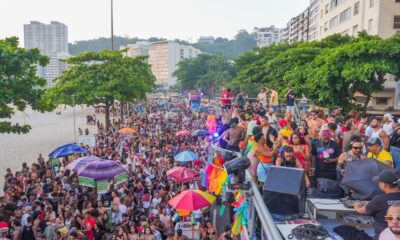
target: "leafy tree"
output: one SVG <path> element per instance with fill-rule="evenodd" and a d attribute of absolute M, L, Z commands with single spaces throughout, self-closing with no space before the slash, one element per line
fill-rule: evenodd
<path fill-rule="evenodd" d="M 48 62 L 48 58 L 39 54 L 39 49 L 32 49 L 28 50 L 23 48 L 18 47 L 18 39 L 15 37 L 0 40 L 0 119 L 5 118 L 10 118 L 15 114 L 15 110 L 24 111 L 29 104 L 34 110 L 43 112 L 52 109 L 46 101 L 44 97 L 46 90 L 46 80 L 37 76 L 36 75 L 36 65 L 45 66 Z M 9 121 L 0 121 L 0 133 L 27 133 L 32 128 L 28 125 L 19 125 L 18 123 L 14 124 Z"/>
<path fill-rule="evenodd" d="M 205 94 L 211 98 L 213 98 L 214 94 L 218 87 L 222 85 L 233 78 L 236 73 L 235 68 L 232 61 L 227 60 L 221 55 L 213 55 L 201 54 L 196 57 L 197 58 L 187 59 L 183 61 L 178 64 L 179 67 L 174 74 L 178 78 L 178 82 L 179 86 L 186 90 L 197 89 L 201 89 Z"/>
<path fill-rule="evenodd" d="M 145 57 L 132 58 L 123 56 L 122 52 L 105 50 L 100 52 L 88 52 L 68 59 L 67 62 L 72 65 L 58 80 L 55 87 L 50 90 L 50 98 L 57 103 L 72 104 L 72 100 L 71 96 L 75 95 L 77 105 L 78 104 L 99 105 L 105 109 L 106 128 L 108 129 L 111 124 L 109 112 L 115 100 L 125 103 L 137 99 L 141 99 L 145 98 L 146 93 L 151 91 L 154 87 L 155 78 L 151 72 L 150 67 L 145 61 Z"/>
<path fill-rule="evenodd" d="M 348 109 L 355 108 L 354 93 L 362 93 L 365 97 L 365 101 L 363 105 L 364 112 L 366 112 L 368 104 L 374 92 L 382 91 L 388 74 L 394 74 L 398 79 L 399 73 L 399 44 L 393 41 L 400 39 L 398 37 L 388 40 L 383 40 L 376 36 L 371 36 L 362 31 L 358 37 L 347 43 L 336 47 L 327 49 L 308 66 L 308 81 L 309 93 L 321 102 L 328 106 L 338 105 Z M 387 57 L 391 55 L 395 58 Z M 393 53 L 397 51 L 397 55 Z"/>

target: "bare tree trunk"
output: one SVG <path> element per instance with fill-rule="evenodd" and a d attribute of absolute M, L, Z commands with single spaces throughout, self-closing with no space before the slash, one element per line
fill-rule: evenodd
<path fill-rule="evenodd" d="M 371 95 L 369 94 L 368 94 L 364 103 L 363 110 L 363 114 L 366 114 L 367 112 L 368 105 L 371 99 Z"/>
<path fill-rule="evenodd" d="M 110 113 L 110 107 L 111 105 L 108 101 L 105 105 L 105 120 L 106 125 L 105 127 L 107 131 L 111 126 Z"/>
<path fill-rule="evenodd" d="M 122 101 L 120 104 L 120 118 L 122 122 L 124 118 L 124 107 L 125 105 Z"/>

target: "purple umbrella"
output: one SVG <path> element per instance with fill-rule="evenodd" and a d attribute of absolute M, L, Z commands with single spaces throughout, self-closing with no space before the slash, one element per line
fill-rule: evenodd
<path fill-rule="evenodd" d="M 81 157 L 73 161 L 66 166 L 66 168 L 71 170 L 74 171 L 78 171 L 82 168 L 84 167 L 91 162 L 95 161 L 96 160 L 102 160 L 99 157 L 95 156 L 88 156 L 84 157 Z"/>
<path fill-rule="evenodd" d="M 96 160 L 89 163 L 78 171 L 79 178 L 82 178 L 93 181 L 110 180 L 114 178 L 114 182 L 118 183 L 122 182 L 127 179 L 127 170 L 122 166 L 115 161 L 111 160 L 104 160 Z"/>

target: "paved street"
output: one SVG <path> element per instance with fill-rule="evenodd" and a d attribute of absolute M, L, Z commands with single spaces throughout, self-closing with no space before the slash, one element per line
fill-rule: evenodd
<path fill-rule="evenodd" d="M 45 158 L 55 147 L 65 144 L 74 142 L 73 125 L 73 112 L 71 107 L 67 107 L 67 110 L 62 109 L 62 114 L 57 116 L 55 112 L 41 114 L 30 110 L 26 110 L 26 115 L 20 112 L 12 119 L 13 122 L 24 123 L 24 121 L 32 126 L 32 129 L 29 134 L 0 134 L 0 183 L 1 193 L 2 193 L 4 181 L 4 176 L 6 168 L 10 167 L 13 171 L 20 170 L 23 162 L 27 162 L 29 165 L 36 160 L 39 153 L 42 153 Z M 83 131 L 87 126 L 91 134 L 95 130 L 94 126 L 86 125 L 86 115 L 94 113 L 94 110 L 90 108 L 82 108 L 79 106 L 76 107 L 76 128 L 81 127 Z M 103 116 L 101 116 L 102 121 Z"/>

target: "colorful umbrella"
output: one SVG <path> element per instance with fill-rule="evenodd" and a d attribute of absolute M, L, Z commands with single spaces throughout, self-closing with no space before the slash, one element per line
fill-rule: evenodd
<path fill-rule="evenodd" d="M 192 161 L 198 159 L 198 155 L 196 153 L 189 151 L 185 151 L 180 153 L 176 155 L 175 155 L 174 159 L 177 161 L 181 162 L 185 162 Z"/>
<path fill-rule="evenodd" d="M 135 129 L 129 128 L 123 128 L 118 131 L 118 132 L 122 134 L 126 134 L 130 135 L 137 134 L 137 131 Z"/>
<path fill-rule="evenodd" d="M 167 171 L 167 176 L 179 182 L 189 182 L 193 180 L 196 176 L 197 177 L 201 175 L 196 171 L 193 169 L 191 169 L 183 167 L 175 167 Z"/>
<path fill-rule="evenodd" d="M 50 158 L 57 158 L 66 156 L 79 153 L 90 153 L 90 151 L 75 144 L 67 144 L 62 146 L 61 146 L 52 151 L 49 155 Z"/>
<path fill-rule="evenodd" d="M 126 181 L 128 177 L 126 168 L 119 164 L 115 161 L 111 160 L 104 160 L 96 160 L 89 163 L 78 171 L 79 180 L 79 184 L 84 186 L 95 187 L 98 181 L 104 181 L 104 180 L 108 181 L 114 178 L 114 184 L 118 184 Z"/>
<path fill-rule="evenodd" d="M 176 136 L 186 136 L 191 135 L 191 132 L 187 130 L 182 130 L 177 132 L 176 131 Z"/>
<path fill-rule="evenodd" d="M 73 171 L 77 171 L 85 166 L 89 163 L 96 160 L 100 160 L 100 158 L 96 156 L 88 156 L 84 157 L 81 157 L 75 160 L 67 165 L 66 168 L 71 170 Z"/>
<path fill-rule="evenodd" d="M 207 136 L 211 134 L 207 131 L 209 130 L 201 129 L 197 129 L 199 130 L 195 130 L 192 132 L 192 136 Z"/>
<path fill-rule="evenodd" d="M 169 205 L 175 209 L 190 211 L 201 209 L 210 205 L 216 200 L 216 197 L 200 190 L 185 190 L 176 196 L 168 202 Z"/>

